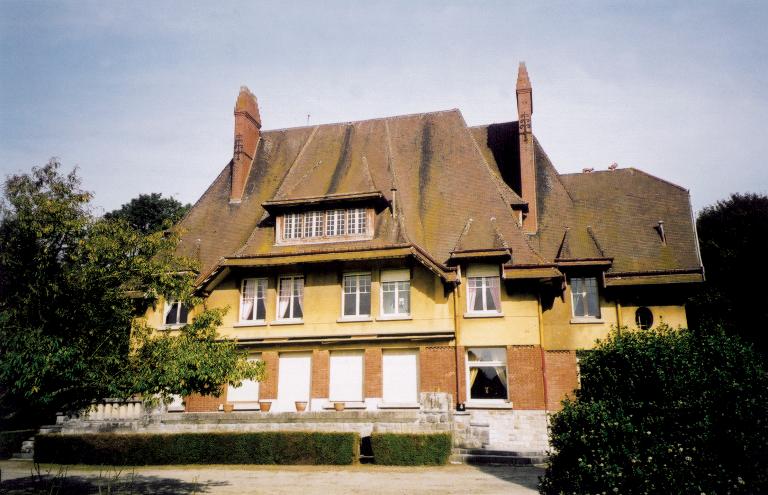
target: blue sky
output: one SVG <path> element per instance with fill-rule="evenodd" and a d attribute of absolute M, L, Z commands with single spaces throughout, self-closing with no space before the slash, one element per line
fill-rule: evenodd
<path fill-rule="evenodd" d="M 689 188 L 696 209 L 736 192 L 768 192 L 768 41 L 763 31 L 768 23 L 768 2 L 414 2 L 230 2 L 0 1 L 0 175 L 26 171 L 56 155 L 67 169 L 78 165 L 85 187 L 94 192 L 97 211 L 111 210 L 141 193 L 160 192 L 193 203 L 228 161 L 232 151 L 233 106 L 240 85 L 247 85 L 258 96 L 264 129 L 289 127 L 316 124 L 454 108 L 459 108 L 470 125 L 516 120 L 515 83 L 518 61 L 526 61 L 534 88 L 533 129 L 560 172 L 576 172 L 585 167 L 633 166 Z"/>

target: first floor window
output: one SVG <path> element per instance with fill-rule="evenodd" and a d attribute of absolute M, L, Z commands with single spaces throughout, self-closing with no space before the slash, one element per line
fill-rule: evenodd
<path fill-rule="evenodd" d="M 586 277 L 578 278 L 574 277 L 570 279 L 573 311 L 573 316 L 577 318 L 600 318 L 600 311 L 596 277 Z"/>
<path fill-rule="evenodd" d="M 330 402 L 363 402 L 363 351 L 331 351 L 330 355 L 329 376 L 330 374 L 329 397 Z"/>
<path fill-rule="evenodd" d="M 469 399 L 474 400 L 507 400 L 508 392 L 506 352 L 504 348 L 469 348 L 467 352 L 468 372 L 468 381 Z"/>
<path fill-rule="evenodd" d="M 498 276 L 483 276 L 479 277 L 468 277 L 467 294 L 467 304 L 468 312 L 475 313 L 487 313 L 500 312 L 500 285 Z"/>
<path fill-rule="evenodd" d="M 304 280 L 303 276 L 286 276 L 279 279 L 278 316 L 278 319 L 285 320 L 298 320 L 303 318 L 303 296 Z"/>
<path fill-rule="evenodd" d="M 172 300 L 166 301 L 164 320 L 165 325 L 183 325 L 187 324 L 188 312 L 188 307 L 180 301 Z"/>
<path fill-rule="evenodd" d="M 229 402 L 234 403 L 236 408 L 250 409 L 258 407 L 259 393 L 259 382 L 254 380 L 243 380 L 240 386 L 236 387 L 228 385 L 226 400 Z M 246 359 L 250 362 L 255 362 L 260 360 L 260 355 L 251 355 Z"/>
<path fill-rule="evenodd" d="M 267 284 L 267 279 L 263 278 L 247 278 L 242 281 L 241 298 L 241 304 L 240 321 L 264 321 L 266 317 L 266 307 L 265 303 Z"/>
<path fill-rule="evenodd" d="M 343 281 L 343 316 L 350 317 L 369 316 L 371 307 L 371 274 L 345 274 Z"/>
<path fill-rule="evenodd" d="M 385 316 L 408 316 L 410 312 L 410 273 L 408 269 L 400 270 L 386 270 L 381 272 L 382 314 Z"/>

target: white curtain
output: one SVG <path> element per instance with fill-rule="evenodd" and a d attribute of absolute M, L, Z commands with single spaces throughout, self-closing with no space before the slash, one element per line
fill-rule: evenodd
<path fill-rule="evenodd" d="M 278 313 L 281 318 L 286 319 L 291 317 L 289 309 L 291 294 L 291 290 L 292 280 L 290 277 L 285 279 L 280 279 L 280 292 L 278 304 Z"/>
<path fill-rule="evenodd" d="M 467 295 L 468 301 L 468 311 L 475 311 L 475 305 L 477 294 L 476 283 L 477 283 L 476 279 L 470 279 L 468 285 Z"/>
<path fill-rule="evenodd" d="M 303 317 L 303 285 L 304 281 L 303 278 L 293 278 L 293 313 L 292 317 L 297 318 Z"/>
<path fill-rule="evenodd" d="M 500 294 L 499 279 L 496 277 L 488 277 L 485 282 L 487 283 L 491 294 L 495 310 L 500 311 Z"/>
<path fill-rule="evenodd" d="M 241 320 L 253 320 L 254 318 L 253 312 L 255 287 L 254 286 L 254 281 L 249 279 L 243 280 L 242 297 Z"/>

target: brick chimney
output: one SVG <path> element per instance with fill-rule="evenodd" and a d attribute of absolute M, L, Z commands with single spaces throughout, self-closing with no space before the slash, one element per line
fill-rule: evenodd
<path fill-rule="evenodd" d="M 523 230 L 528 233 L 536 233 L 538 228 L 537 215 L 536 180 L 536 173 L 534 159 L 534 145 L 531 127 L 532 105 L 532 89 L 525 63 L 520 62 L 516 88 L 519 128 L 520 171 L 521 191 L 521 198 L 528 203 L 528 211 L 523 218 Z"/>
<path fill-rule="evenodd" d="M 231 180 L 230 203 L 239 203 L 242 198 L 246 182 L 248 178 L 258 142 L 260 138 L 261 121 L 257 102 L 255 97 L 247 87 L 241 86 L 234 110 L 235 123 L 234 136 L 234 151 L 231 169 Z"/>

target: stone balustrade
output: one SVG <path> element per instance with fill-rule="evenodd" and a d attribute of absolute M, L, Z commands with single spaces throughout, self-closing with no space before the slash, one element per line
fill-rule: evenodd
<path fill-rule="evenodd" d="M 120 399 L 103 399 L 93 404 L 86 412 L 83 419 L 90 421 L 103 421 L 135 420 L 142 417 L 144 413 L 144 408 L 141 400 L 137 399 L 130 399 L 126 400 Z"/>

